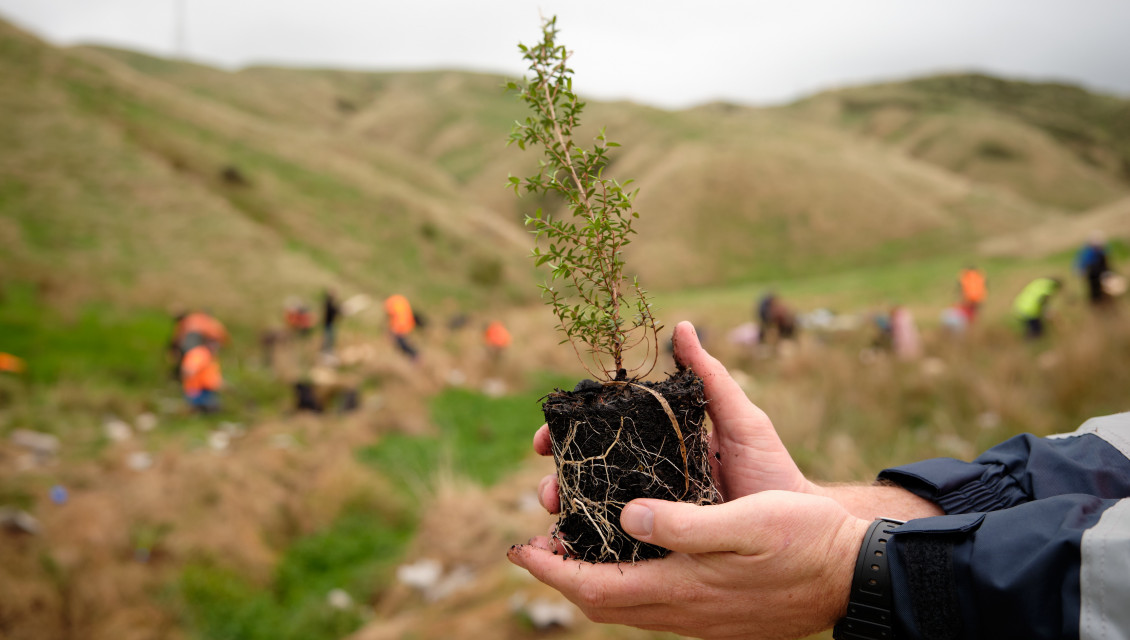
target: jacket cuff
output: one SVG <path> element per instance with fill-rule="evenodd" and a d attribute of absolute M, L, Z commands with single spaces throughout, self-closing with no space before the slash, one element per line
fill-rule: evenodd
<path fill-rule="evenodd" d="M 951 458 L 938 458 L 883 470 L 878 476 L 880 480 L 890 481 L 918 496 L 936 503 L 948 514 L 957 514 L 993 511 L 1017 505 L 1028 500 L 1028 495 L 1012 476 L 1008 475 L 1003 465 L 970 463 Z"/>
<path fill-rule="evenodd" d="M 892 590 L 892 620 L 896 638 L 930 639 L 968 637 L 959 596 L 959 577 L 954 571 L 953 546 L 973 534 L 986 518 L 982 512 L 912 520 L 893 530 L 891 543 L 888 548 Z"/>

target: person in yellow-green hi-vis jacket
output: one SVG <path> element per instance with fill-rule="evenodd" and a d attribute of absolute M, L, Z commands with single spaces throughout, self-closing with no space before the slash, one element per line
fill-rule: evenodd
<path fill-rule="evenodd" d="M 1013 311 L 1018 320 L 1022 323 L 1026 339 L 1038 339 L 1043 335 L 1045 327 L 1045 317 L 1048 304 L 1051 298 L 1061 287 L 1062 283 L 1058 278 L 1050 277 L 1043 277 L 1035 280 L 1026 285 L 1013 303 Z"/>

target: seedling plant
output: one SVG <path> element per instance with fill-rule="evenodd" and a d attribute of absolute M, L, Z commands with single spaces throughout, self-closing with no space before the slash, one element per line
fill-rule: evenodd
<path fill-rule="evenodd" d="M 540 209 L 525 219 L 536 239 L 532 255 L 538 266 L 548 266 L 551 278 L 540 289 L 558 321 L 558 328 L 594 380 L 583 380 L 572 392 L 559 390 L 549 395 L 543 406 L 553 445 L 562 509 L 554 536 L 568 554 L 595 562 L 642 560 L 665 555 L 667 550 L 634 540 L 619 527 L 619 512 L 631 498 L 652 497 L 706 504 L 718 501 L 707 457 L 702 380 L 683 367 L 660 383 L 642 381 L 655 369 L 659 354 L 659 326 L 646 293 L 636 277 L 626 278 L 624 252 L 636 233 L 632 224 L 640 217 L 633 204 L 638 191 L 630 191 L 631 179 L 622 183 L 605 175 L 610 151 L 618 146 L 600 129 L 591 148 L 575 144 L 574 137 L 585 105 L 574 92 L 567 48 L 557 42 L 556 18 L 543 21 L 541 42 L 532 46 L 518 45 L 533 77 L 506 85 L 527 104 L 532 114 L 514 126 L 509 140 L 523 149 L 540 147 L 544 151 L 537 173 L 525 178 L 510 176 L 508 185 L 520 196 L 525 193 L 557 196 L 565 213 L 558 215 Z"/>
<path fill-rule="evenodd" d="M 585 105 L 573 91 L 567 50 L 556 42 L 556 18 L 545 21 L 542 42 L 530 47 L 519 45 L 534 77 L 523 84 L 512 82 L 508 85 L 535 112 L 522 123 L 516 123 L 509 139 L 523 149 L 540 146 L 545 152 L 537 174 L 523 179 L 511 175 L 510 184 L 516 192 L 554 194 L 565 202 L 570 215 L 556 217 L 540 209 L 525 219 L 539 243 L 531 252 L 537 266 L 549 265 L 552 282 L 540 286 L 566 338 L 562 342 L 571 344 L 591 375 L 606 380 L 645 377 L 657 362 L 659 329 L 645 291 L 640 286 L 638 279 L 626 280 L 623 251 L 631 242 L 633 220 L 640 218 L 632 203 L 637 191 L 628 191 L 631 179 L 622 184 L 604 175 L 609 150 L 620 145 L 607 139 L 602 128 L 592 148 L 575 145 L 573 135 Z M 642 359 L 628 370 L 624 366 L 625 354 L 642 348 Z"/>

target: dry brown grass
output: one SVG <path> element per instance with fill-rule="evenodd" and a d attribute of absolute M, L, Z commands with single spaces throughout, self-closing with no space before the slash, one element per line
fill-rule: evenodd
<path fill-rule="evenodd" d="M 340 420 L 299 417 L 258 426 L 222 453 L 205 448 L 170 447 L 154 455 L 153 468 L 138 472 L 126 467 L 126 457 L 144 444 L 136 441 L 114 446 L 93 462 L 68 461 L 65 468 L 41 472 L 44 479 L 52 477 L 71 489 L 68 503 L 36 510 L 44 532 L 39 538 L 19 538 L 6 534 L 0 557 L 6 569 L 0 584 L 0 616 L 16 638 L 74 637 L 128 639 L 181 637 L 181 623 L 158 595 L 176 578 L 181 567 L 189 561 L 213 561 L 232 568 L 255 582 L 269 583 L 279 554 L 292 539 L 325 528 L 348 502 L 362 497 L 375 508 L 398 514 L 405 507 L 381 478 L 354 460 L 354 448 L 373 440 L 373 415 Z M 134 559 L 137 537 L 156 533 L 158 542 L 146 564 Z M 35 474 L 6 472 L 2 482 L 39 486 Z M 284 433 L 300 443 L 289 449 L 275 448 L 271 439 Z"/>
<path fill-rule="evenodd" d="M 1034 257 L 1073 249 L 1084 244 L 1095 231 L 1101 231 L 1112 236 L 1130 237 L 1130 198 L 1123 198 L 1114 202 L 1102 205 L 1069 218 L 1054 218 L 1042 224 L 1015 232 L 988 238 L 981 243 L 981 251 L 988 255 Z"/>
<path fill-rule="evenodd" d="M 446 572 L 463 567 L 471 571 L 471 581 L 448 597 L 432 603 L 406 585 L 397 585 L 387 592 L 375 608 L 376 619 L 354 635 L 349 640 L 392 640 L 408 636 L 426 638 L 480 637 L 518 639 L 553 637 L 583 639 L 608 638 L 636 639 L 649 638 L 670 638 L 671 634 L 661 634 L 620 627 L 609 627 L 589 622 L 577 611 L 573 627 L 547 631 L 535 631 L 514 608 L 514 603 L 541 599 L 553 602 L 563 602 L 561 595 L 508 563 L 504 557 L 510 545 L 547 532 L 555 519 L 538 507 L 533 490 L 541 476 L 554 470 L 550 459 L 533 459 L 505 482 L 487 490 L 438 472 L 440 481 L 404 562 L 411 563 L 423 559 L 438 561 Z"/>

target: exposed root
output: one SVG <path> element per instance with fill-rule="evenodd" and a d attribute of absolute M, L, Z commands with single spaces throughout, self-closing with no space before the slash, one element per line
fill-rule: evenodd
<path fill-rule="evenodd" d="M 721 500 L 712 480 L 702 417 L 691 417 L 691 411 L 677 410 L 659 393 L 637 383 L 624 383 L 620 386 L 644 390 L 657 399 L 672 428 L 666 436 L 656 428 L 657 411 L 651 410 L 648 428 L 640 432 L 633 416 L 599 411 L 590 412 L 551 424 L 552 445 L 557 467 L 561 515 L 553 534 L 556 542 L 571 556 L 594 562 L 634 562 L 666 555 L 667 550 L 637 540 L 626 534 L 619 525 L 619 518 L 627 501 L 640 497 L 680 500 L 697 504 L 712 504 Z M 679 413 L 688 423 L 680 424 Z"/>
<path fill-rule="evenodd" d="M 679 426 L 678 420 L 666 399 L 661 394 L 650 388 L 636 383 L 627 383 L 631 386 L 642 390 L 654 396 L 659 402 L 670 420 L 677 437 L 683 464 L 683 471 L 686 482 L 683 493 L 680 497 L 680 501 L 686 496 L 690 488 L 690 469 L 688 463 L 688 456 L 682 432 Z"/>

